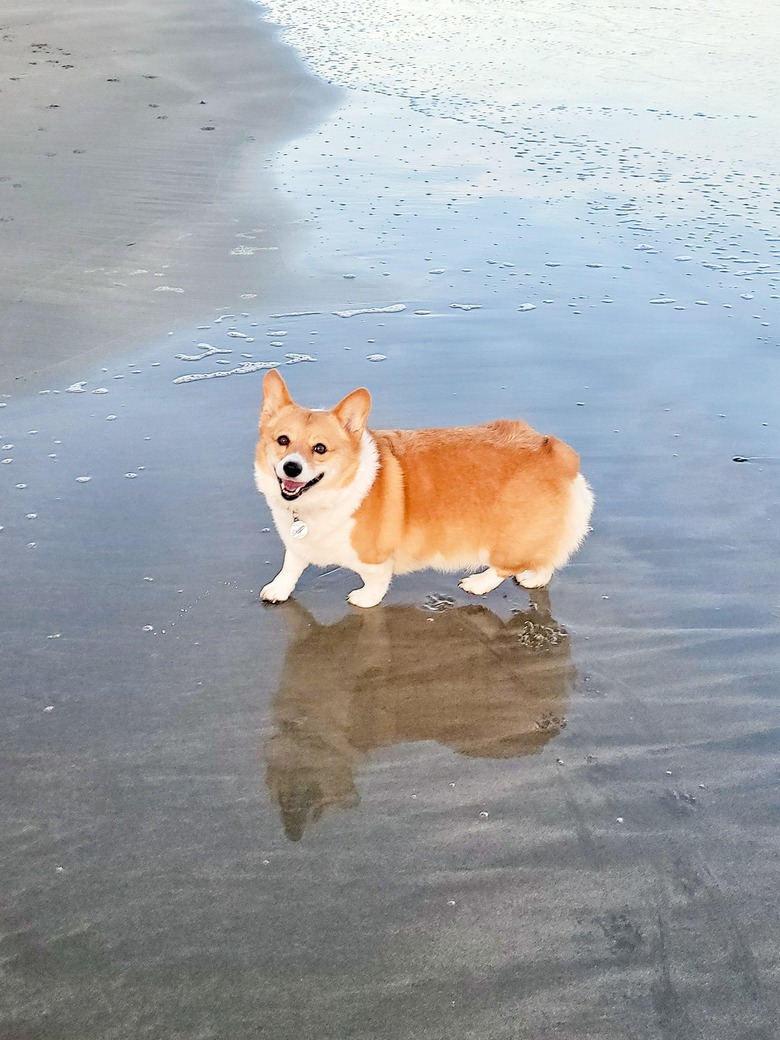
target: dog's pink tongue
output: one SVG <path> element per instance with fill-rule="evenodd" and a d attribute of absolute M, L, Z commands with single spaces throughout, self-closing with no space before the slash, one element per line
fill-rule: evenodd
<path fill-rule="evenodd" d="M 305 482 L 299 482 L 285 478 L 282 482 L 283 489 L 289 494 L 293 494 L 305 485 Z"/>

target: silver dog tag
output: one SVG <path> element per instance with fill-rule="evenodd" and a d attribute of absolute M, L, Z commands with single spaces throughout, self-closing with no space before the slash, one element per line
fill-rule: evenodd
<path fill-rule="evenodd" d="M 290 529 L 291 536 L 297 539 L 301 539 L 306 537 L 308 533 L 308 525 L 303 521 L 298 519 L 293 522 Z"/>

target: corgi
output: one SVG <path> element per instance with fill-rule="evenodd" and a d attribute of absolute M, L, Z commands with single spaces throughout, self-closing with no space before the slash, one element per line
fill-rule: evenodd
<path fill-rule="evenodd" d="M 579 455 L 563 441 L 538 433 L 520 420 L 498 420 L 476 426 L 436 429 L 371 431 L 366 427 L 372 400 L 366 388 L 355 389 L 329 411 L 314 410 L 295 404 L 280 373 L 271 369 L 264 378 L 258 443 L 255 456 L 255 483 L 267 501 L 286 552 L 281 570 L 260 592 L 261 599 L 272 604 L 288 600 L 307 565 L 336 565 L 355 571 L 364 583 L 346 598 L 355 606 L 369 608 L 383 600 L 394 575 L 426 568 L 475 571 L 460 581 L 460 587 L 472 595 L 486 595 L 510 576 L 527 589 L 545 586 L 582 543 L 588 530 L 595 496 L 579 470 Z"/>

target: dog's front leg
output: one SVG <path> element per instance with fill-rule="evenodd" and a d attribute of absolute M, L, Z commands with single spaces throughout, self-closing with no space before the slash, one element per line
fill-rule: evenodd
<path fill-rule="evenodd" d="M 268 603 L 278 603 L 286 601 L 293 591 L 301 575 L 308 565 L 306 561 L 295 555 L 288 548 L 285 553 L 282 569 L 275 578 L 261 589 L 260 598 Z"/>
<path fill-rule="evenodd" d="M 347 597 L 349 603 L 356 606 L 366 608 L 377 605 L 384 597 L 391 583 L 393 571 L 393 564 L 391 560 L 384 563 L 375 565 L 363 564 L 358 572 L 364 583 L 363 587 L 353 591 Z"/>

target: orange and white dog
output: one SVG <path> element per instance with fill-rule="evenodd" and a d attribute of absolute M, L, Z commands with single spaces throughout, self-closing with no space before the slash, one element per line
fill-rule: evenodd
<path fill-rule="evenodd" d="M 272 369 L 265 377 L 255 468 L 256 485 L 266 498 L 286 550 L 282 570 L 259 594 L 271 604 L 288 600 L 307 565 L 338 565 L 355 571 L 365 584 L 348 595 L 351 604 L 369 608 L 383 600 L 394 574 L 427 568 L 451 571 L 487 568 L 462 579 L 460 587 L 475 595 L 487 594 L 511 575 L 525 588 L 543 587 L 577 549 L 587 534 L 594 494 L 580 472 L 576 451 L 556 438 L 539 434 L 521 420 L 499 420 L 472 427 L 414 430 L 368 431 L 366 424 L 372 402 L 367 389 L 354 390 L 330 411 L 311 410 L 294 403 L 280 374 Z"/>

